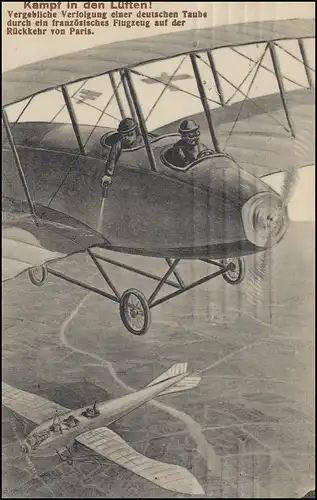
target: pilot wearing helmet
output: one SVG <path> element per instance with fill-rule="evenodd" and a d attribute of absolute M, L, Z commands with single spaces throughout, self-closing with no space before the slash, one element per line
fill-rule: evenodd
<path fill-rule="evenodd" d="M 178 167 L 185 167 L 189 164 L 196 160 L 202 151 L 208 150 L 207 146 L 206 146 L 199 141 L 200 133 L 199 125 L 197 125 L 195 121 L 190 119 L 186 119 L 182 121 L 178 130 L 181 136 L 181 139 L 175 143 L 172 149 L 171 154 L 172 163 Z"/>
<path fill-rule="evenodd" d="M 117 130 L 117 133 L 112 136 L 114 141 L 106 161 L 105 173 L 101 181 L 104 195 L 107 187 L 111 184 L 113 174 L 123 149 L 130 149 L 143 144 L 143 140 L 137 123 L 133 118 L 124 118 L 120 123 Z M 103 141 L 105 137 L 101 137 L 101 145 L 104 147 Z"/>

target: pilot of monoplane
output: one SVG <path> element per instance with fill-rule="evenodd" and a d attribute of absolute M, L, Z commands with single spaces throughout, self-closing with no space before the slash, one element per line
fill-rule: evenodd
<path fill-rule="evenodd" d="M 112 144 L 109 154 L 106 161 L 105 172 L 101 182 L 103 188 L 107 188 L 111 184 L 113 175 L 122 152 L 122 150 L 130 149 L 142 145 L 143 141 L 137 122 L 131 118 L 124 118 L 119 125 L 116 133 L 111 136 Z M 103 143 L 104 138 L 102 136 L 101 141 L 101 146 L 106 147 Z"/>
<path fill-rule="evenodd" d="M 173 164 L 178 167 L 183 168 L 198 159 L 199 156 L 202 151 L 208 150 L 207 146 L 200 142 L 200 127 L 194 120 L 186 119 L 182 121 L 178 130 L 181 136 L 180 140 L 173 145 L 171 152 L 171 159 Z"/>

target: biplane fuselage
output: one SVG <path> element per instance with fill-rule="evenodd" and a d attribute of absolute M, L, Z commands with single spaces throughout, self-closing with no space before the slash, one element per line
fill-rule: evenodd
<path fill-rule="evenodd" d="M 104 211 L 103 226 L 100 231 L 104 240 L 98 246 L 122 252 L 153 256 L 188 258 L 219 258 L 244 255 L 262 250 L 265 245 L 257 233 L 257 227 L 249 228 L 252 208 L 249 200 L 259 197 L 263 200 L 262 208 L 267 219 L 279 202 L 279 196 L 265 182 L 243 169 L 227 154 L 212 154 L 195 162 L 184 170 L 175 168 L 164 160 L 164 152 L 180 139 L 177 133 L 164 133 L 164 127 L 159 134 L 151 134 L 150 140 L 158 171 L 153 172 L 150 168 L 145 146 L 123 151 L 112 183 L 109 188 Z M 49 205 L 50 216 L 60 221 L 60 212 L 71 226 L 73 218 L 94 230 L 97 228 L 101 204 L 101 190 L 100 181 L 104 173 L 107 152 L 100 147 L 100 137 L 114 130 L 98 127 L 94 132 L 86 156 L 78 155 L 78 148 L 71 124 L 29 123 L 20 123 L 13 128 L 18 152 L 29 188 L 37 205 L 41 205 L 41 215 L 45 213 Z M 10 192 L 10 185 L 6 186 L 8 198 L 24 199 L 23 185 L 17 179 L 13 183 L 15 192 Z M 281 239 L 287 227 L 287 211 L 277 233 L 275 243 Z M 8 165 L 8 178 L 13 154 L 8 150 L 4 152 L 4 165 Z M 210 141 L 207 130 L 201 127 L 201 141 L 208 145 Z M 80 126 L 83 138 L 91 132 L 91 126 Z M 68 176 L 59 190 L 59 185 L 68 171 Z M 37 237 L 41 240 L 41 232 Z"/>

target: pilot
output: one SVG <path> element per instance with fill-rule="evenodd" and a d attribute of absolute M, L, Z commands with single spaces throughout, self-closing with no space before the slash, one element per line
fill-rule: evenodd
<path fill-rule="evenodd" d="M 103 189 L 103 193 L 105 193 L 107 188 L 111 183 L 113 175 L 123 149 L 130 149 L 141 145 L 143 142 L 137 122 L 131 118 L 124 118 L 120 123 L 114 138 L 114 142 L 106 161 L 105 173 L 101 181 Z M 103 137 L 101 140 L 101 144 L 103 147 Z"/>
<path fill-rule="evenodd" d="M 50 428 L 51 431 L 56 434 L 57 433 L 63 434 L 63 430 L 62 427 L 58 413 L 55 414 L 52 424 Z"/>
<path fill-rule="evenodd" d="M 96 401 L 93 406 L 94 407 L 90 407 L 86 408 L 85 412 L 85 416 L 92 418 L 93 417 L 99 416 L 100 412 L 97 410 L 96 405 Z"/>
<path fill-rule="evenodd" d="M 194 120 L 186 119 L 182 121 L 178 130 L 182 138 L 177 142 L 176 142 L 172 148 L 171 155 L 171 159 L 173 164 L 178 167 L 185 167 L 189 164 L 196 160 L 201 152 L 209 149 L 199 141 L 200 133 L 200 129 L 198 124 Z"/>

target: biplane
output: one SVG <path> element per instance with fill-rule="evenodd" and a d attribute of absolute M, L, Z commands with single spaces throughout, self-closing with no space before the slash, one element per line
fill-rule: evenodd
<path fill-rule="evenodd" d="M 295 183 L 297 168 L 314 164 L 314 20 L 286 20 L 249 23 L 178 32 L 100 46 L 30 64 L 3 73 L 3 262 L 2 280 L 10 279 L 27 269 L 32 283 L 43 286 L 49 274 L 101 295 L 118 304 L 122 321 L 131 334 L 142 335 L 149 329 L 152 308 L 220 275 L 230 284 L 240 284 L 245 276 L 245 256 L 267 251 L 279 243 L 287 231 L 289 219 L 287 206 Z M 143 142 L 135 148 L 122 151 L 114 178 L 103 207 L 100 183 L 113 136 L 120 121 L 130 116 L 138 122 Z M 178 126 L 183 117 L 193 119 L 200 126 L 200 139 L 209 149 L 183 169 L 174 164 L 168 152 L 179 139 Z M 86 250 L 110 289 L 106 292 L 48 267 L 49 262 Z M 106 262 L 158 282 L 148 299 L 139 290 L 129 289 L 120 294 L 105 267 Z M 98 254 L 100 248 L 116 252 L 164 259 L 167 265 L 165 275 L 159 276 Z M 177 269 L 179 261 L 199 258 L 217 269 L 200 279 L 187 284 Z M 285 171 L 281 193 L 272 189 L 265 180 L 266 175 Z M 164 284 L 175 289 L 158 299 Z"/>
<path fill-rule="evenodd" d="M 204 490 L 190 471 L 183 467 L 176 465 L 151 459 L 136 451 L 108 426 L 117 421 L 154 398 L 194 388 L 200 383 L 200 376 L 187 372 L 188 363 L 177 363 L 142 389 L 119 398 L 102 402 L 96 402 L 91 406 L 71 410 L 41 396 L 18 389 L 2 382 L 3 404 L 24 427 L 27 435 L 20 443 L 21 451 L 27 458 L 39 458 L 56 456 L 62 461 L 73 466 L 75 461 L 87 461 L 87 454 L 102 457 L 128 470 L 165 489 L 184 494 L 204 495 Z M 84 455 L 78 456 L 79 448 L 83 449 Z"/>

